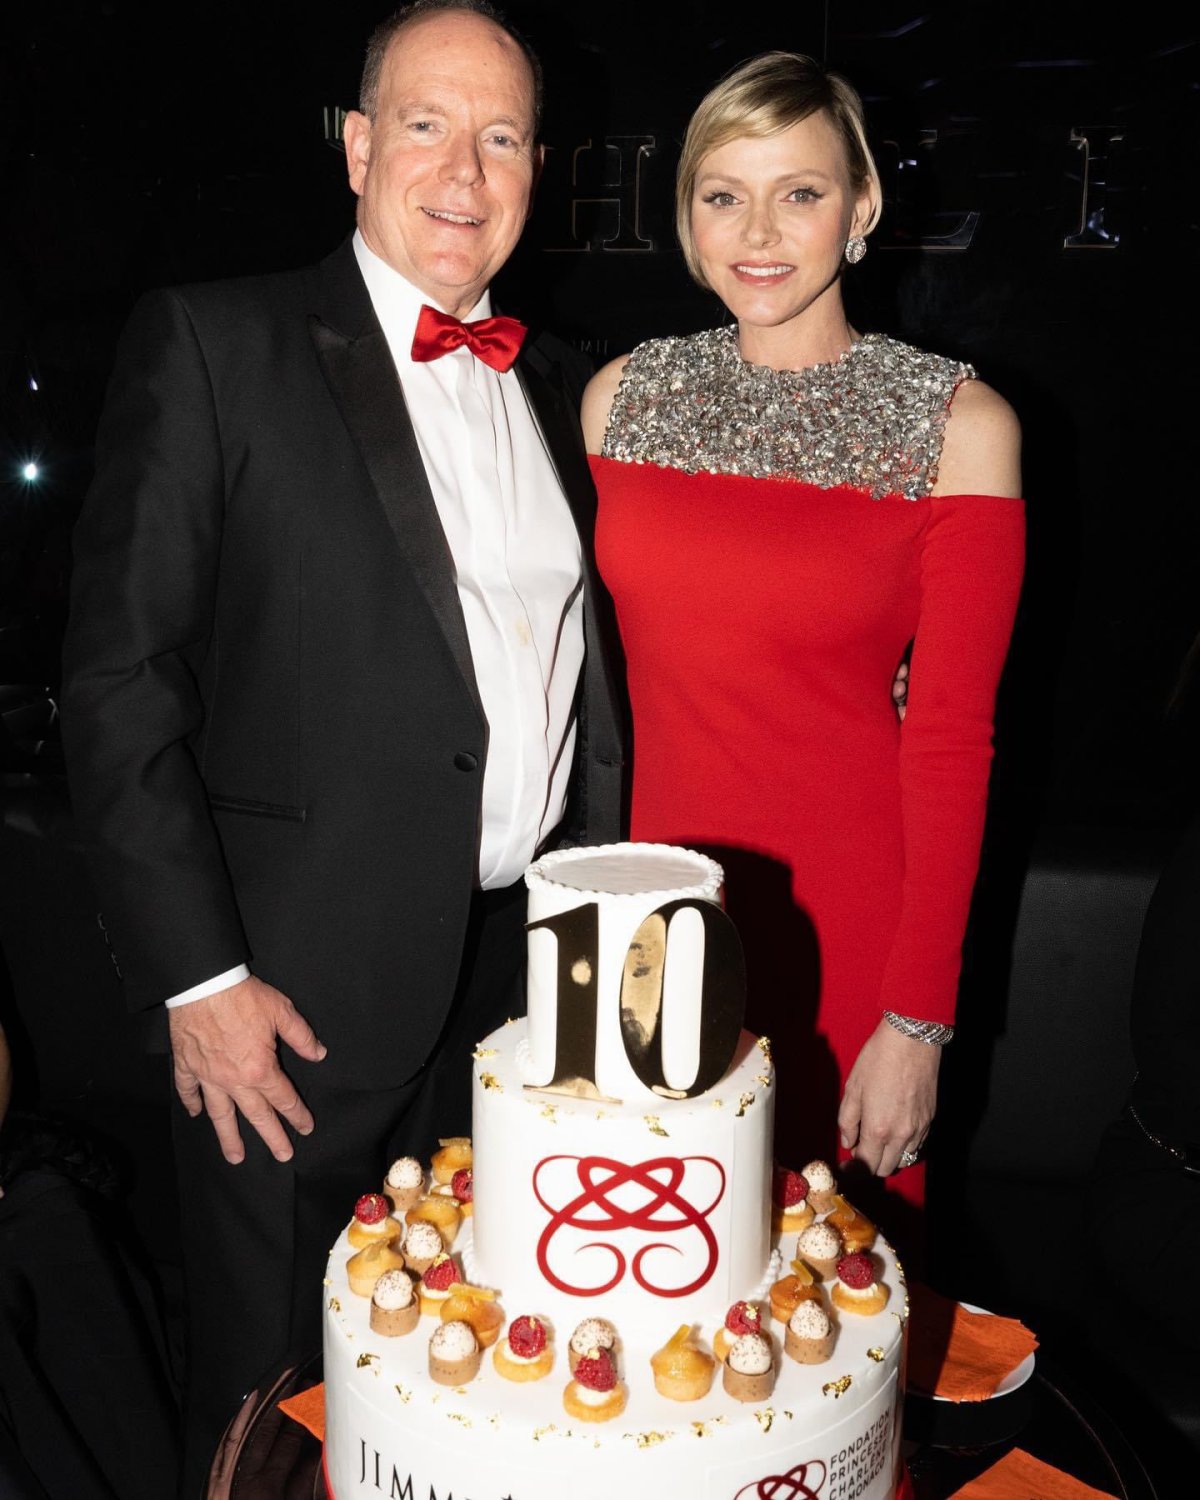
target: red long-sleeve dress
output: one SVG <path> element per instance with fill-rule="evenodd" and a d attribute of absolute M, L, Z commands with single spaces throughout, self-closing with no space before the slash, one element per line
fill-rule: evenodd
<path fill-rule="evenodd" d="M 597 553 L 616 605 L 627 661 L 634 735 L 632 837 L 710 850 L 726 867 L 726 902 L 744 940 L 750 981 L 749 1024 L 772 1035 L 780 1075 L 776 1131 L 792 1154 L 834 1156 L 838 1104 L 846 1075 L 884 1009 L 920 1019 L 953 1021 L 961 944 L 978 861 L 991 752 L 993 702 L 1013 620 L 1023 560 L 1023 506 L 1014 499 L 983 495 L 930 496 L 949 401 L 970 369 L 872 335 L 834 364 L 783 374 L 743 364 L 729 330 L 642 345 L 627 366 L 600 457 L 591 460 L 599 494 Z M 909 641 L 913 644 L 907 716 L 899 722 L 889 689 Z M 914 1167 L 890 1180 L 901 1195 L 921 1201 L 924 1172 Z"/>

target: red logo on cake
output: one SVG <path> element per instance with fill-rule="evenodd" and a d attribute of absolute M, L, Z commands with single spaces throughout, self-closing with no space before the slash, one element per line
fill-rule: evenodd
<path fill-rule="evenodd" d="M 598 1296 L 613 1290 L 629 1272 L 641 1288 L 658 1297 L 680 1297 L 697 1291 L 711 1279 L 719 1258 L 717 1240 L 707 1220 L 724 1195 L 726 1182 L 723 1166 L 712 1157 L 659 1158 L 632 1164 L 603 1157 L 552 1156 L 541 1160 L 533 1172 L 533 1191 L 550 1218 L 537 1243 L 537 1261 L 544 1278 L 560 1291 L 577 1296 Z M 594 1260 L 587 1252 L 602 1252 L 612 1273 L 597 1285 L 577 1284 L 568 1279 L 573 1262 Z M 672 1285 L 668 1270 L 681 1256 L 689 1278 L 685 1284 Z M 652 1237 L 634 1249 L 632 1241 L 641 1236 Z M 621 1245 L 612 1238 L 595 1239 L 590 1236 L 623 1236 Z"/>
<path fill-rule="evenodd" d="M 821 1460 L 815 1460 L 795 1466 L 785 1475 L 771 1475 L 750 1483 L 737 1492 L 733 1500 L 818 1500 L 826 1478 L 826 1466 Z"/>

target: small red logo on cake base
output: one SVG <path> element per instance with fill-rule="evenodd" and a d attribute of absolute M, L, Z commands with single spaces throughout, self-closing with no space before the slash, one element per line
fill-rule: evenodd
<path fill-rule="evenodd" d="M 737 1492 L 733 1500 L 819 1500 L 826 1478 L 826 1466 L 821 1460 L 814 1460 L 793 1467 L 787 1474 L 767 1476 L 757 1481 L 752 1481 Z"/>
<path fill-rule="evenodd" d="M 561 1156 L 543 1158 L 533 1172 L 533 1192 L 550 1218 L 537 1243 L 537 1263 L 545 1279 L 558 1290 L 574 1296 L 598 1296 L 613 1290 L 629 1273 L 643 1290 L 658 1297 L 671 1298 L 693 1294 L 710 1280 L 720 1259 L 716 1238 L 707 1220 L 724 1195 L 727 1177 L 720 1163 L 711 1157 L 660 1157 L 634 1164 L 597 1156 Z M 569 1280 L 568 1262 L 582 1251 L 602 1251 L 609 1259 L 612 1274 L 595 1285 L 579 1285 Z M 678 1266 L 682 1255 L 687 1283 L 673 1286 L 663 1272 L 668 1265 Z M 623 1234 L 623 1247 L 609 1238 L 627 1231 L 648 1238 L 634 1250 L 630 1235 Z M 562 1234 L 568 1230 L 582 1231 L 590 1237 L 581 1243 L 580 1235 Z"/>

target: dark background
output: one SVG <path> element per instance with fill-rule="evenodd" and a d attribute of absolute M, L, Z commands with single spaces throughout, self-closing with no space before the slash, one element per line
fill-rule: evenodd
<path fill-rule="evenodd" d="M 1196 707 L 1169 708 L 1188 648 L 1200 627 L 1190 359 L 1195 326 L 1197 47 L 1184 7 L 1145 5 L 1113 12 L 1090 3 L 940 3 L 919 7 L 862 0 L 761 4 L 745 19 L 732 6 L 667 0 L 571 6 L 547 0 L 508 7 L 546 60 L 548 164 L 530 234 L 500 286 L 506 305 L 555 328 L 601 359 L 646 337 L 718 322 L 721 310 L 688 282 L 671 230 L 671 182 L 686 116 L 709 84 L 740 59 L 771 46 L 810 51 L 847 73 L 863 92 L 889 204 L 849 296 L 856 321 L 968 359 L 1015 404 L 1024 424 L 1031 537 L 1029 580 L 1002 712 L 997 792 L 1025 822 L 1172 828 L 1195 806 Z M 0 183 L 0 625 L 19 626 L 27 660 L 0 666 L 0 681 L 55 679 L 70 526 L 87 482 L 93 433 L 116 336 L 136 296 L 149 286 L 299 265 L 328 251 L 353 222 L 342 154 L 326 137 L 335 108 L 353 106 L 364 38 L 381 9 L 355 0 L 329 7 L 53 0 L 4 8 Z M 1090 134 L 1090 187 L 1083 235 L 1085 150 L 1072 137 Z M 19 476 L 30 456 L 42 466 L 34 485 Z"/>

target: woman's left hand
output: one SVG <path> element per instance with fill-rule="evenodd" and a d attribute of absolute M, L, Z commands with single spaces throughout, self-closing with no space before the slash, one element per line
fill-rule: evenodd
<path fill-rule="evenodd" d="M 886 1176 L 897 1170 L 902 1154 L 920 1151 L 935 1113 L 941 1048 L 906 1036 L 882 1020 L 863 1046 L 847 1079 L 837 1120 L 843 1144 L 876 1175 Z"/>

